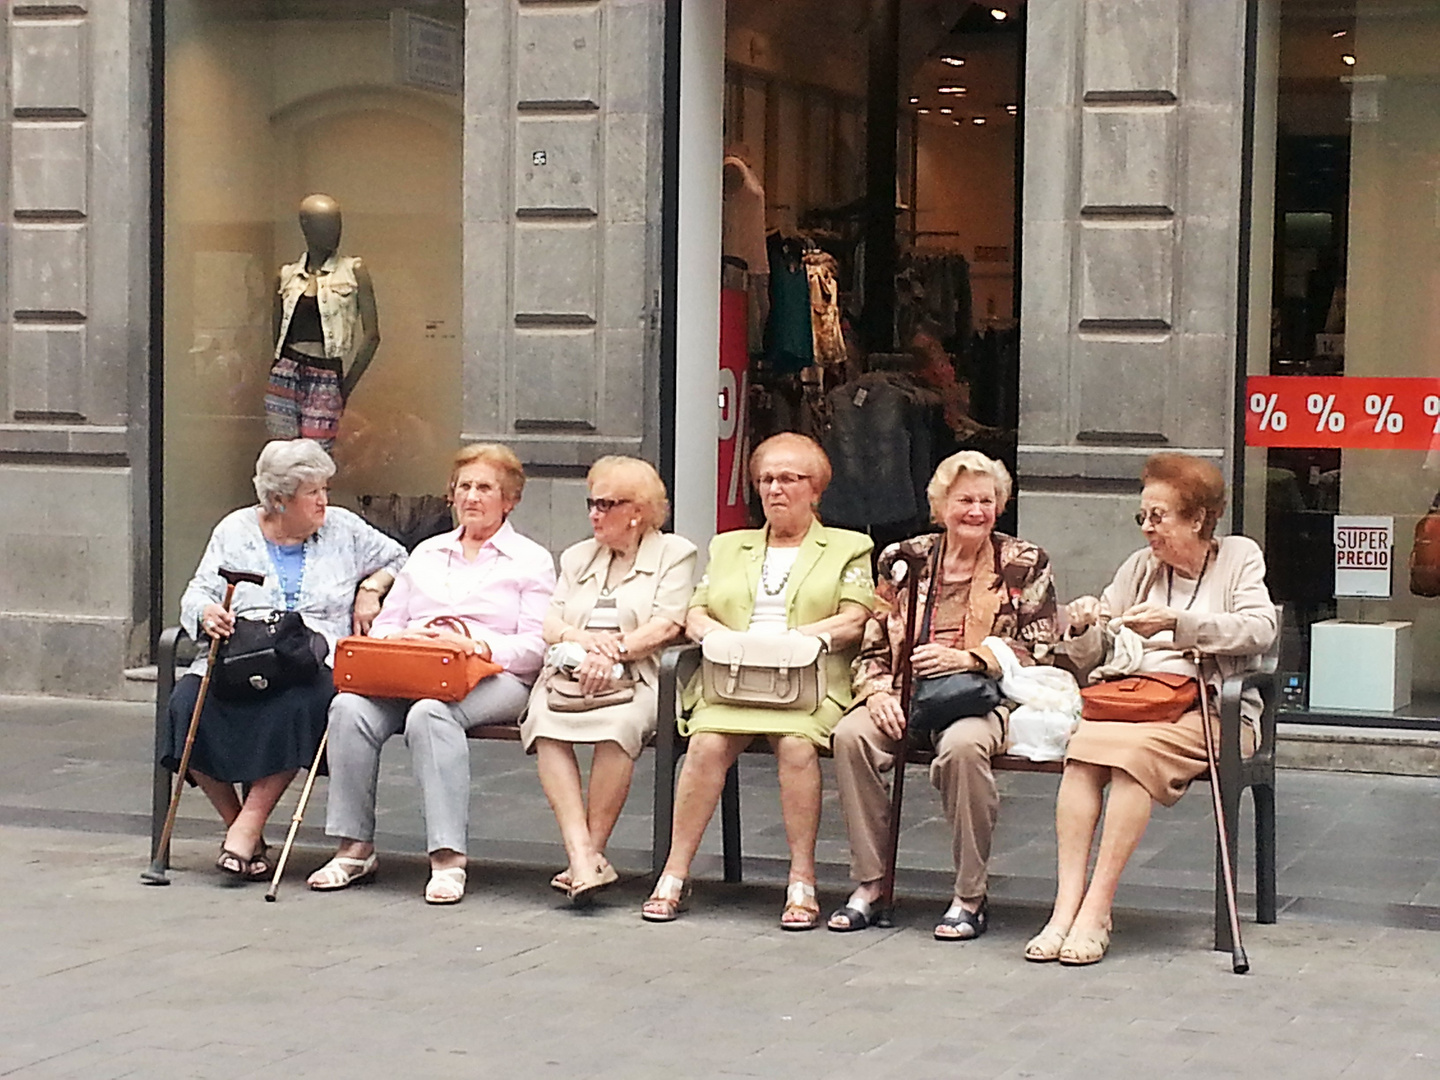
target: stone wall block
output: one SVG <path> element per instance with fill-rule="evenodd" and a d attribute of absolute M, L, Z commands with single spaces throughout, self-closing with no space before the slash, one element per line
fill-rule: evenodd
<path fill-rule="evenodd" d="M 605 216 L 608 222 L 646 222 L 650 208 L 651 170 L 658 148 L 649 145 L 651 127 L 644 113 L 611 114 L 607 117 L 604 154 L 605 184 Z"/>
<path fill-rule="evenodd" d="M 466 222 L 508 222 L 513 219 L 514 206 L 511 184 L 510 156 L 504 151 L 511 137 L 513 125 L 507 114 L 487 113 L 467 113 L 464 124 L 465 154 L 465 180 L 461 211 Z"/>
<path fill-rule="evenodd" d="M 1183 128 L 1184 160 L 1181 198 L 1187 214 L 1193 217 L 1234 219 L 1239 216 L 1240 200 L 1239 196 L 1244 120 L 1241 110 L 1218 107 L 1195 107 L 1188 110 Z"/>
<path fill-rule="evenodd" d="M 83 387 L 85 372 L 86 338 L 83 326 L 52 327 L 22 325 L 13 327 L 10 370 L 10 408 L 16 412 L 84 413 Z"/>
<path fill-rule="evenodd" d="M 582 104 L 598 108 L 601 101 L 601 74 L 603 46 L 600 8 L 548 10 L 542 5 L 522 5 L 519 10 L 516 49 L 516 91 L 521 106 L 549 103 Z"/>
<path fill-rule="evenodd" d="M 1112 580 L 1116 569 L 1142 542 L 1133 523 L 1133 515 L 1138 508 L 1140 487 L 1137 474 L 1133 493 L 1058 492 L 1022 490 L 1018 498 L 1019 534 L 1045 548 L 1054 569 L 1057 595 L 1063 599 L 1098 594 Z"/>
<path fill-rule="evenodd" d="M 609 0 L 606 8 L 604 79 L 605 107 L 613 113 L 642 112 L 650 106 L 654 85 L 663 75 L 663 65 L 655 63 L 655 58 L 663 55 L 663 5 L 649 0 Z"/>
<path fill-rule="evenodd" d="M 1173 338 L 1137 340 L 1107 337 L 1083 337 L 1075 343 L 1074 374 L 1077 387 L 1077 432 L 1168 435 L 1167 410 L 1167 390 L 1174 353 Z"/>
<path fill-rule="evenodd" d="M 1180 32 L 1182 0 L 1085 0 L 1084 7 L 1084 88 L 1086 92 L 1177 92 L 1179 87 Z"/>
<path fill-rule="evenodd" d="M 1048 108 L 1033 110 L 1027 108 L 1025 116 L 1025 165 L 1024 186 L 1025 222 L 1027 229 L 1033 223 L 1063 221 L 1074 214 L 1074 180 L 1070 165 L 1074 160 L 1073 145 L 1076 139 L 1075 110 L 1070 108 Z"/>
<path fill-rule="evenodd" d="M 1234 334 L 1234 312 L 1214 303 L 1216 296 L 1234 296 L 1238 288 L 1238 226 L 1237 222 L 1188 219 L 1182 225 L 1178 254 L 1179 263 L 1178 280 L 1177 327 L 1186 332 L 1216 334 Z"/>
<path fill-rule="evenodd" d="M 11 107 L 21 115 L 31 111 L 70 114 L 81 116 L 88 114 L 90 97 L 90 58 L 88 25 L 82 20 L 64 19 L 14 23 L 11 27 L 12 94 Z"/>
<path fill-rule="evenodd" d="M 72 212 L 83 215 L 87 209 L 87 131 L 84 124 L 75 122 L 47 122 L 43 123 L 18 123 L 13 126 L 11 139 L 12 209 L 18 212 Z"/>
<path fill-rule="evenodd" d="M 126 664 L 127 623 L 119 618 L 44 622 L 40 624 L 41 642 L 38 692 L 49 694 L 88 697 L 108 697 L 114 695 Z"/>
<path fill-rule="evenodd" d="M 86 311 L 87 281 L 85 225 L 32 225 L 17 223 L 11 227 L 10 278 L 11 304 L 17 312 L 60 312 L 82 316 Z"/>
<path fill-rule="evenodd" d="M 1063 221 L 1027 221 L 1022 237 L 1025 278 L 1021 301 L 1021 322 L 1027 337 L 1031 332 L 1043 336 L 1058 335 L 1062 337 L 1072 329 L 1070 259 L 1059 254 L 1070 250 L 1074 242 L 1074 229 Z"/>
<path fill-rule="evenodd" d="M 1082 174 L 1081 200 L 1084 207 L 1138 207 L 1175 209 L 1175 179 L 1177 159 L 1177 120 L 1174 108 L 1086 108 L 1083 115 Z"/>
<path fill-rule="evenodd" d="M 560 225 L 519 222 L 514 230 L 514 309 L 518 319 L 530 316 L 560 316 L 597 321 L 597 229 L 593 222 Z"/>
<path fill-rule="evenodd" d="M 540 119 L 522 116 L 516 127 L 515 150 L 516 208 L 522 215 L 529 211 L 560 211 L 596 215 L 600 205 L 600 122 L 598 112 Z"/>
<path fill-rule="evenodd" d="M 1181 446 L 1198 447 L 1229 446 L 1232 411 L 1224 405 L 1233 399 L 1236 362 L 1234 336 L 1223 332 L 1206 334 L 1183 334 L 1178 336 L 1175 388 L 1171 403 L 1173 440 Z"/>
<path fill-rule="evenodd" d="M 605 376 L 600 407 L 602 430 L 608 435 L 640 439 L 644 434 L 644 413 L 647 360 L 645 353 L 647 332 L 637 329 L 608 329 L 603 332 L 604 366 Z"/>
<path fill-rule="evenodd" d="M 519 328 L 514 332 L 513 345 L 514 369 L 524 375 L 514 380 L 514 418 L 522 428 L 530 424 L 589 425 L 591 429 L 597 428 L 596 401 L 597 333 L 593 330 L 530 329 Z"/>
<path fill-rule="evenodd" d="M 1081 274 L 1079 315 L 1083 325 L 1088 320 L 1137 322 L 1170 325 L 1172 320 L 1173 263 L 1175 238 L 1173 227 L 1087 224 L 1079 230 Z"/>
<path fill-rule="evenodd" d="M 647 288 L 648 268 L 647 254 L 648 226 L 636 223 L 609 224 L 604 231 L 604 309 L 602 325 L 608 328 L 622 329 L 643 327 L 649 311 Z"/>
<path fill-rule="evenodd" d="M 1217 3 L 1213 0 L 1186 0 L 1187 14 L 1184 25 L 1184 60 L 1180 96 L 1188 105 L 1216 107 L 1241 111 L 1237 106 L 1243 95 L 1245 55 L 1245 3 Z"/>

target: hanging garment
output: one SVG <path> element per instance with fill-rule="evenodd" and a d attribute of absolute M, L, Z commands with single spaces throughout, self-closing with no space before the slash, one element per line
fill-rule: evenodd
<path fill-rule="evenodd" d="M 821 498 L 820 515 L 829 524 L 856 529 L 915 519 L 919 509 L 912 477 L 911 397 L 881 373 L 871 373 L 833 389 L 828 396 L 831 423 L 822 443 L 832 463 L 832 480 Z"/>
<path fill-rule="evenodd" d="M 772 369 L 777 373 L 794 374 L 813 363 L 813 336 L 809 285 L 798 242 L 787 239 L 775 232 L 767 241 L 770 271 L 770 317 L 766 325 L 765 356 Z"/>
<path fill-rule="evenodd" d="M 837 275 L 838 263 L 832 255 L 822 251 L 808 251 L 803 256 L 809 292 L 814 362 L 824 367 L 838 367 L 847 358 L 838 300 L 839 288 Z"/>

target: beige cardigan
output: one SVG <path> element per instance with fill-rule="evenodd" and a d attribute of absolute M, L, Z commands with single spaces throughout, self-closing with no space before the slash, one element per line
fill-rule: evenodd
<path fill-rule="evenodd" d="M 1262 550 L 1256 542 L 1245 536 L 1234 535 L 1221 538 L 1209 575 L 1222 589 L 1223 611 L 1212 613 L 1193 611 L 1178 611 L 1174 645 L 1179 649 L 1197 648 L 1215 658 L 1221 679 L 1254 668 L 1256 659 L 1272 645 L 1277 633 L 1276 611 L 1265 583 L 1265 566 Z M 1145 598 L 1165 566 L 1147 547 L 1129 556 L 1100 597 L 1110 613 L 1116 616 Z M 1260 695 L 1254 690 L 1246 692 L 1242 712 L 1253 722 L 1259 718 L 1261 707 Z"/>

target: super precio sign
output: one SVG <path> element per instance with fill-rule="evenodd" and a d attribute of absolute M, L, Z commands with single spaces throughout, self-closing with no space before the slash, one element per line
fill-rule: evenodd
<path fill-rule="evenodd" d="M 1335 596 L 1340 597 L 1389 597 L 1391 593 L 1391 575 L 1393 559 L 1394 521 L 1392 517 L 1366 516 L 1337 516 L 1334 520 L 1333 533 L 1335 552 Z"/>

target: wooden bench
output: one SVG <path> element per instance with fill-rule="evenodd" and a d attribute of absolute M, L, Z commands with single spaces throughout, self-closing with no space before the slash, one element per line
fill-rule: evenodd
<path fill-rule="evenodd" d="M 1235 853 L 1242 791 L 1250 789 L 1255 810 L 1256 918 L 1258 923 L 1276 922 L 1275 761 L 1278 643 L 1263 659 L 1260 670 L 1226 678 L 1221 690 L 1218 765 L 1227 836 Z M 689 681 L 700 664 L 699 646 L 685 645 L 668 648 L 662 656 L 658 701 L 654 810 L 653 871 L 658 877 L 668 856 L 674 809 L 674 773 L 686 747 L 676 725 L 677 691 Z M 732 767 L 726 778 L 720 805 L 724 878 L 728 882 L 742 881 L 741 827 L 738 767 Z M 1251 687 L 1259 690 L 1264 704 L 1259 745 L 1253 755 L 1244 758 L 1240 753 L 1241 695 Z M 1232 950 L 1223 871 L 1217 838 L 1215 866 L 1215 950 Z M 1011 755 L 992 757 L 993 769 L 1058 774 L 1064 770 L 1062 762 L 1037 762 Z M 935 755 L 928 749 L 911 748 L 906 755 L 906 765 L 928 765 Z M 749 751 L 770 752 L 766 739 L 754 740 Z M 1199 778 L 1209 781 L 1209 770 Z"/>

